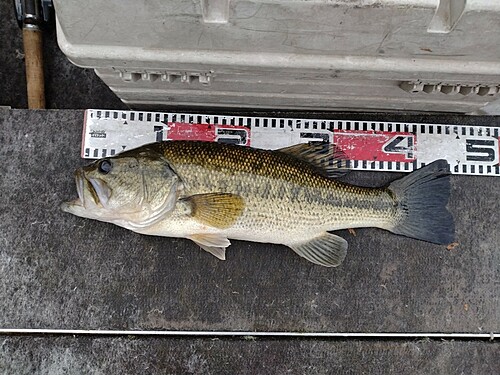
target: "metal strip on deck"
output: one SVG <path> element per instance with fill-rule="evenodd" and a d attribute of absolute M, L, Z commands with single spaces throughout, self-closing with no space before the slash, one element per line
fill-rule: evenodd
<path fill-rule="evenodd" d="M 26 334 L 37 335 L 41 334 L 56 335 L 81 335 L 114 336 L 130 335 L 139 336 L 157 336 L 220 337 L 256 337 L 277 338 L 281 337 L 288 338 L 348 338 L 365 339 L 369 338 L 382 339 L 413 339 L 422 338 L 445 339 L 486 339 L 491 341 L 500 338 L 500 333 L 447 333 L 425 332 L 411 332 L 407 333 L 395 332 L 366 333 L 360 332 L 305 332 L 261 331 L 195 331 L 177 330 L 173 331 L 165 330 L 95 330 L 73 329 L 28 329 L 0 328 L 0 335 L 13 334 Z"/>

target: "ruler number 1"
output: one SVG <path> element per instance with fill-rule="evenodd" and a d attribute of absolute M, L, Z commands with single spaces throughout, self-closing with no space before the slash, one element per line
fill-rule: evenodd
<path fill-rule="evenodd" d="M 162 126 L 154 126 L 154 128 L 153 128 L 156 135 L 156 142 L 162 142 L 164 139 L 164 127 Z"/>

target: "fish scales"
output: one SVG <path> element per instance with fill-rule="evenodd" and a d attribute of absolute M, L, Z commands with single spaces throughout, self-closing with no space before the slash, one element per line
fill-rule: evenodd
<path fill-rule="evenodd" d="M 287 154 L 263 150 L 233 146 L 228 147 L 202 142 L 190 143 L 187 148 L 177 142 L 162 143 L 157 146 L 172 164 L 187 186 L 186 195 L 199 194 L 216 191 L 238 194 L 244 197 L 246 206 L 243 215 L 235 224 L 235 229 L 249 230 L 266 226 L 270 232 L 296 230 L 307 231 L 309 226 L 317 228 L 318 224 L 326 230 L 334 230 L 348 227 L 371 226 L 375 223 L 382 224 L 387 221 L 388 226 L 394 218 L 394 200 L 386 189 L 364 188 L 350 185 L 322 176 L 314 166 Z"/>

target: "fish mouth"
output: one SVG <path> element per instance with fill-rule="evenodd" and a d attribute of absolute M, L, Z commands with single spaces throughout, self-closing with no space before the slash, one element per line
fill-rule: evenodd
<path fill-rule="evenodd" d="M 111 191 L 107 184 L 103 180 L 96 178 L 91 178 L 87 180 L 90 184 L 89 185 L 89 189 L 94 200 L 96 204 L 105 208 L 106 208 L 108 202 L 111 195 Z"/>
<path fill-rule="evenodd" d="M 102 180 L 98 179 L 86 178 L 82 169 L 75 170 L 75 180 L 78 198 L 68 202 L 64 202 L 61 207 L 65 211 L 71 211 L 71 208 L 76 206 L 80 208 L 86 208 L 90 205 L 102 207 L 106 204 L 109 199 L 110 194 L 110 190 Z M 87 189 L 88 194 L 84 193 Z"/>
<path fill-rule="evenodd" d="M 85 201 L 84 188 L 85 180 L 82 171 L 78 169 L 76 170 L 74 175 L 75 179 L 78 198 L 70 201 L 64 202 L 60 205 L 61 210 L 65 212 L 72 213 L 78 212 L 84 210 L 85 210 Z"/>
<path fill-rule="evenodd" d="M 75 179 L 78 197 L 78 199 L 80 203 L 80 205 L 85 206 L 84 188 L 85 180 L 82 170 L 79 169 L 75 171 Z"/>

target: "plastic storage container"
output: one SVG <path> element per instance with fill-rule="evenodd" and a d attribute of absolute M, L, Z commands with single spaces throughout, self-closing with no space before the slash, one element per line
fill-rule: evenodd
<path fill-rule="evenodd" d="M 55 0 L 59 46 L 75 65 L 92 68 L 119 97 L 133 108 L 159 108 L 171 105 L 284 108 L 294 109 L 399 110 L 500 114 L 500 1 L 480 0 L 329 0 L 305 1 L 169 0 L 152 2 L 147 0 L 89 0 L 85 2 L 73 0 Z"/>

